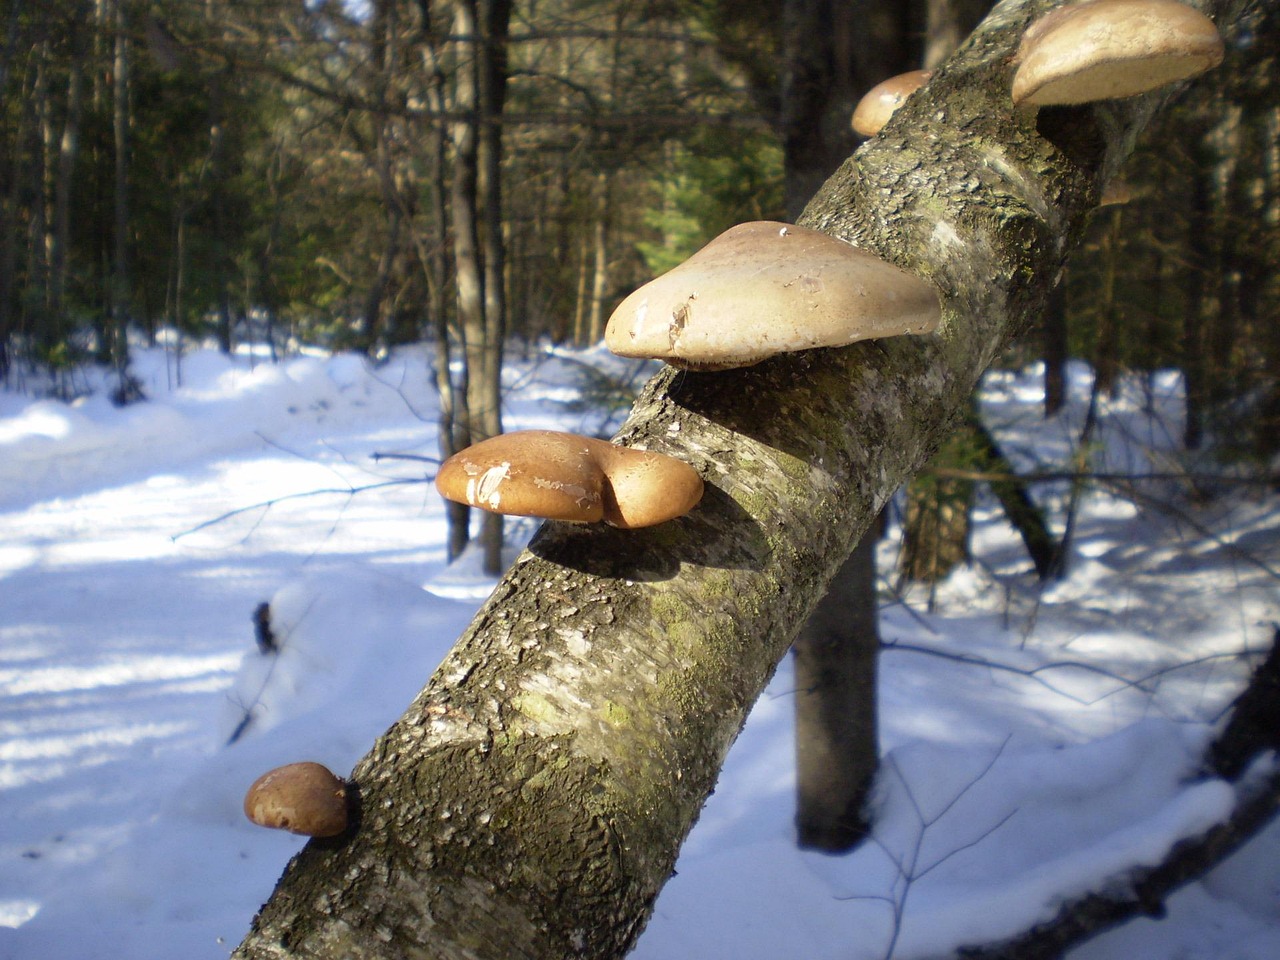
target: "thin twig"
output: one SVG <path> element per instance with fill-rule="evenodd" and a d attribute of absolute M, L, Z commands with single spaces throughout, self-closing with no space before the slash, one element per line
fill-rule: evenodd
<path fill-rule="evenodd" d="M 420 478 L 400 478 L 356 487 L 338 488 L 323 488 L 299 493 L 289 494 L 237 508 L 205 521 L 172 536 L 171 540 L 175 542 L 182 538 L 218 524 L 239 515 L 257 510 L 268 510 L 278 504 L 288 501 L 313 497 L 338 495 L 349 496 L 374 490 L 403 485 L 421 484 L 426 482 Z"/>

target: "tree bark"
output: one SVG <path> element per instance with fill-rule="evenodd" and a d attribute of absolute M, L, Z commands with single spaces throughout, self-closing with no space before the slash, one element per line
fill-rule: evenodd
<path fill-rule="evenodd" d="M 505 74 L 505 57 L 501 53 L 506 24 L 500 13 L 511 9 L 504 0 L 455 0 L 453 29 L 458 40 L 460 61 L 455 76 L 455 107 L 464 117 L 454 124 L 453 188 L 451 210 L 454 229 L 454 250 L 459 316 L 463 332 L 466 375 L 468 446 L 501 433 L 501 373 L 503 312 L 500 198 L 500 129 L 495 119 L 502 106 L 502 93 L 494 72 Z M 486 512 L 482 516 L 479 540 L 484 553 L 484 569 L 493 575 L 501 571 L 502 517 Z"/>
<path fill-rule="evenodd" d="M 1069 358 L 1069 344 L 1066 295 L 1067 285 L 1064 281 L 1057 284 L 1051 293 L 1043 319 L 1044 403 L 1044 414 L 1046 418 L 1056 415 L 1065 405 L 1067 398 L 1067 365 Z"/>
<path fill-rule="evenodd" d="M 72 54 L 68 68 L 67 91 L 65 118 L 56 149 L 57 161 L 55 169 L 53 214 L 48 241 L 49 280 L 47 306 L 47 328 L 50 344 L 61 343 L 69 326 L 66 316 L 65 298 L 68 283 L 71 213 L 75 166 L 80 147 L 80 128 L 83 110 L 83 77 L 88 48 L 89 19 L 87 6 L 81 3 L 73 13 L 69 23 Z"/>
<path fill-rule="evenodd" d="M 479 408 L 473 403 L 469 409 L 481 419 L 479 440 L 502 433 L 502 367 L 507 318 L 506 271 L 502 186 L 503 129 L 500 120 L 505 104 L 508 68 L 507 39 L 512 0 L 478 0 L 480 39 L 476 49 L 479 60 L 479 123 L 480 193 L 483 223 L 484 323 L 483 367 L 475 398 L 480 401 Z M 484 570 L 496 576 L 502 571 L 503 519 L 498 513 L 482 512 L 480 542 L 484 550 Z"/>
<path fill-rule="evenodd" d="M 797 699 L 796 706 L 797 840 L 800 846 L 834 853 L 849 849 L 863 838 L 867 826 L 861 810 L 878 766 L 878 740 L 876 683 L 879 642 L 875 560 L 876 534 L 869 533 L 858 542 L 796 638 Z M 861 1 L 846 5 L 824 0 L 788 0 L 783 9 L 778 123 L 783 143 L 786 214 L 797 219 L 812 195 L 845 158 L 854 140 L 847 120 L 862 93 L 885 76 L 909 69 L 906 7 Z"/>
<path fill-rule="evenodd" d="M 990 432 L 975 413 L 971 416 L 969 425 L 983 470 L 994 476 L 1004 475 L 1001 479 L 992 479 L 988 481 L 1006 516 L 1018 533 L 1041 581 L 1048 580 L 1057 569 L 1060 546 L 1054 538 L 1041 510 L 1030 496 L 1025 482 L 1017 474 Z"/>
<path fill-rule="evenodd" d="M 126 373 L 129 361 L 128 334 L 130 284 L 129 249 L 128 245 L 130 209 L 128 190 L 128 172 L 130 164 L 130 102 L 129 93 L 131 84 L 126 10 L 123 0 L 117 0 L 114 11 L 113 66 L 113 160 L 114 172 L 113 209 L 113 253 L 111 295 L 111 334 L 113 342 L 109 353 L 119 375 L 119 390 L 125 394 L 133 392 Z"/>
<path fill-rule="evenodd" d="M 863 811 L 879 762 L 877 674 L 880 643 L 874 546 L 877 539 L 874 525 L 838 570 L 825 596 L 799 631 L 794 642 L 797 803 L 796 826 L 800 846 L 834 853 L 848 850 L 865 837 L 869 825 Z"/>
<path fill-rule="evenodd" d="M 944 329 L 936 336 L 892 339 L 777 358 L 745 370 L 704 373 L 664 370 L 647 386 L 618 437 L 623 443 L 673 453 L 697 466 L 709 484 L 702 504 L 687 518 L 642 531 L 548 523 L 513 567 L 414 703 L 358 764 L 351 779 L 359 804 L 355 827 L 341 838 L 312 842 L 294 859 L 236 957 L 614 958 L 623 956 L 639 932 L 747 712 L 837 570 L 885 501 L 951 430 L 983 370 L 1044 306 L 1051 283 L 1098 192 L 1170 92 L 1034 117 L 1009 105 L 1012 54 L 1030 18 L 1054 5 L 1043 0 L 1006 0 L 885 129 L 835 173 L 800 220 L 874 251 L 933 281 L 944 299 Z M 1230 24 L 1236 0 L 1206 0 L 1201 6 Z"/>

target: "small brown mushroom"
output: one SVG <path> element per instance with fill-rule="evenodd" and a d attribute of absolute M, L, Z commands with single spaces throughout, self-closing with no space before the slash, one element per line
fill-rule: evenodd
<path fill-rule="evenodd" d="M 321 764 L 308 761 L 285 765 L 270 771 L 257 779 L 249 788 L 244 799 L 244 812 L 251 821 L 262 826 L 314 837 L 336 836 L 347 830 L 348 810 L 345 782 Z"/>
<path fill-rule="evenodd" d="M 503 434 L 467 448 L 447 459 L 435 477 L 437 490 L 448 499 L 501 514 L 578 522 L 604 522 L 623 529 L 650 526 L 685 514 L 700 501 L 704 481 L 689 464 L 664 454 L 619 446 L 601 439 L 558 432 L 533 430 Z"/>
<path fill-rule="evenodd" d="M 941 311 L 937 290 L 929 283 L 871 253 L 816 230 L 772 221 L 740 224 L 723 233 L 683 263 L 628 295 L 613 313 L 606 328 L 606 344 L 616 355 L 661 359 L 673 365 L 705 369 L 721 369 L 751 365 L 775 354 L 818 347 L 842 346 L 859 340 L 931 332 L 939 326 Z"/>
<path fill-rule="evenodd" d="M 1021 41 L 1012 91 L 1014 104 L 1028 106 L 1067 105 L 1134 96 L 1199 74 L 1218 65 L 1224 57 L 1223 41 L 1211 19 L 1179 0 L 1083 0 L 1057 8 L 1030 26 Z"/>
<path fill-rule="evenodd" d="M 877 135 L 893 114 L 909 96 L 926 83 L 932 74 L 926 70 L 914 70 L 893 76 L 871 88 L 858 103 L 852 115 L 851 126 L 854 131 L 865 138 Z"/>

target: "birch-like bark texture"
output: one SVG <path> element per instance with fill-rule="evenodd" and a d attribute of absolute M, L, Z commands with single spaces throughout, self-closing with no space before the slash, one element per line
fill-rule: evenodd
<path fill-rule="evenodd" d="M 294 859 L 235 956 L 242 958 L 617 958 L 634 943 L 748 711 L 831 578 L 876 513 L 962 417 L 975 382 L 1004 346 L 1038 314 L 1103 183 L 1118 169 L 1166 94 L 1086 107 L 1014 113 L 1009 101 L 1013 52 L 1029 20 L 1057 4 L 1043 0 L 1006 0 L 877 138 L 864 145 L 822 188 L 800 221 L 866 247 L 930 279 L 944 294 L 941 332 L 779 357 L 745 370 L 705 373 L 664 370 L 648 385 L 618 437 L 622 443 L 671 453 L 695 464 L 709 484 L 702 504 L 689 517 L 638 532 L 550 523 L 537 535 L 403 717 L 374 746 L 352 773 L 360 809 L 350 834 L 310 844 Z M 1239 13 L 1240 0 L 1201 0 L 1226 29 Z"/>

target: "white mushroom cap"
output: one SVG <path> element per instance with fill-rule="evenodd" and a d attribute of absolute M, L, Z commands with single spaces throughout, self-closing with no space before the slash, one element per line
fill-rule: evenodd
<path fill-rule="evenodd" d="M 1012 97 L 1015 104 L 1034 106 L 1074 104 L 1134 96 L 1198 74 L 1218 65 L 1224 57 L 1223 42 L 1214 24 L 1199 11 L 1176 0 L 1085 0 L 1055 9 L 1033 24 L 1023 37 L 1018 56 L 1020 62 L 1013 81 Z"/>
<path fill-rule="evenodd" d="M 852 114 L 851 127 L 857 133 L 865 137 L 876 136 L 903 102 L 932 76 L 931 71 L 915 70 L 893 76 L 875 86 L 862 97 Z"/>
<path fill-rule="evenodd" d="M 931 332 L 939 325 L 941 311 L 937 291 L 930 283 L 868 252 L 816 230 L 770 221 L 741 224 L 723 233 L 682 264 L 631 293 L 615 310 L 606 328 L 606 344 L 616 355 L 659 359 L 678 366 L 720 369 L 750 365 L 778 353 L 828 346 L 840 346 L 864 339 Z"/>
<path fill-rule="evenodd" d="M 660 453 L 619 446 L 600 439 L 559 432 L 534 430 L 507 433 L 471 446 L 447 459 L 436 475 L 436 489 L 448 499 L 502 514 L 579 522 L 602 521 L 626 529 L 653 525 L 686 514 L 700 501 L 704 481 L 688 463 Z"/>

